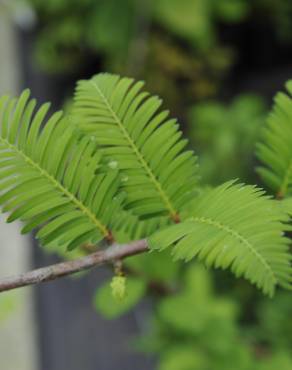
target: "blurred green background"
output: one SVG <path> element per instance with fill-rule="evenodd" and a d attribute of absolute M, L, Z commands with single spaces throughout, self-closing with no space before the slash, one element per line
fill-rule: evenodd
<path fill-rule="evenodd" d="M 53 96 L 55 105 L 62 106 L 67 102 L 76 79 L 87 78 L 100 71 L 109 71 L 145 80 L 148 91 L 160 95 L 164 100 L 164 104 L 180 121 L 184 132 L 199 157 L 202 187 L 216 185 L 232 178 L 238 178 L 244 182 L 261 184 L 254 170 L 256 163 L 254 150 L 271 105 L 271 97 L 292 74 L 292 2 L 287 0 L 92 0 L 21 0 L 2 3 L 14 20 L 18 31 L 24 82 L 29 85 L 36 77 L 42 82 L 32 83 L 32 89 L 42 98 Z M 292 301 L 290 292 L 279 291 L 273 299 L 265 298 L 246 282 L 233 279 L 227 272 L 210 271 L 195 262 L 185 265 L 171 262 L 170 256 L 164 253 L 159 255 L 138 256 L 128 260 L 124 265 L 128 274 L 126 299 L 118 304 L 111 296 L 108 280 L 96 289 L 92 301 L 98 315 L 114 320 L 126 314 L 140 302 L 147 302 L 147 311 L 142 320 L 147 322 L 130 344 L 133 351 L 143 352 L 156 359 L 149 369 L 168 370 L 292 370 Z M 10 303 L 0 299 L 0 320 Z M 99 367 L 97 363 L 88 368 L 114 369 L 109 367 Z M 60 369 L 53 366 L 43 369 Z"/>

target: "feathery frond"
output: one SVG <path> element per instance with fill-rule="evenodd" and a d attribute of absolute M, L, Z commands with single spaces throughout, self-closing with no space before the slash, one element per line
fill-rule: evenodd
<path fill-rule="evenodd" d="M 35 111 L 36 100 L 29 100 L 30 93 L 26 89 L 18 99 L 11 99 L 2 96 L 0 103 L 0 203 L 3 207 L 3 212 L 10 212 L 8 223 L 17 219 L 24 221 L 25 225 L 21 231 L 25 233 L 40 227 L 37 236 L 45 244 L 55 241 L 65 244 L 71 249 L 87 242 L 96 243 L 104 238 L 111 239 L 111 232 L 117 225 L 119 210 L 122 199 L 121 195 L 116 195 L 119 184 L 118 174 L 116 170 L 112 170 L 105 174 L 97 168 L 102 167 L 100 154 L 96 150 L 96 142 L 88 137 L 79 138 L 59 111 L 52 115 L 49 119 L 45 120 L 50 104 L 43 104 L 40 109 Z"/>
<path fill-rule="evenodd" d="M 276 95 L 273 110 L 268 119 L 266 128 L 263 133 L 262 141 L 257 146 L 257 155 L 264 166 L 257 169 L 263 179 L 277 194 L 279 198 L 283 197 L 287 195 L 292 195 L 292 100 L 291 96 L 292 92 L 292 81 L 289 81 L 286 85 L 289 95 L 281 92 Z"/>
<path fill-rule="evenodd" d="M 292 217 L 292 197 L 288 197 L 280 200 L 275 201 L 282 211 L 286 213 Z"/>
<path fill-rule="evenodd" d="M 119 168 L 122 173 L 122 187 L 127 193 L 126 209 L 130 209 L 137 215 L 141 217 L 168 215 L 175 221 L 179 221 L 179 213 L 192 197 L 197 178 L 197 168 L 196 158 L 191 151 L 183 151 L 188 141 L 180 139 L 182 134 L 178 129 L 178 125 L 175 119 L 168 119 L 168 111 L 157 112 L 161 105 L 161 100 L 155 96 L 150 97 L 147 92 L 141 92 L 144 82 L 135 82 L 130 78 L 121 78 L 117 75 L 99 74 L 88 80 L 79 81 L 76 90 L 73 117 L 82 131 L 95 137 L 103 155 L 107 158 L 109 167 Z"/>
<path fill-rule="evenodd" d="M 290 256 L 288 252 L 288 241 L 283 235 L 283 229 L 288 228 L 284 223 L 288 221 L 289 217 L 269 197 L 265 196 L 263 191 L 253 186 L 242 186 L 231 181 L 205 193 L 199 197 L 192 211 L 192 217 L 180 224 L 171 226 L 155 234 L 149 238 L 150 248 L 162 250 L 174 244 L 173 254 L 176 259 L 190 260 L 195 257 L 205 262 L 208 266 L 213 265 L 224 269 L 230 267 L 235 276 L 243 276 L 263 290 L 267 294 L 272 295 L 276 284 L 289 288 L 291 287 L 291 275 Z"/>

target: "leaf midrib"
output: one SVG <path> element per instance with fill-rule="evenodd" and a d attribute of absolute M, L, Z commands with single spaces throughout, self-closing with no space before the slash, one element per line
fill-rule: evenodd
<path fill-rule="evenodd" d="M 96 83 L 92 81 L 90 81 L 95 88 L 113 117 L 124 136 L 129 143 L 130 146 L 136 155 L 143 168 L 144 168 L 150 179 L 154 185 L 167 208 L 168 209 L 173 220 L 176 220 L 178 213 L 173 206 L 168 196 L 157 179 L 157 178 L 148 164 L 143 155 L 135 144 L 130 135 L 124 126 L 120 119 L 112 108 L 108 100 L 102 92 Z"/>
<path fill-rule="evenodd" d="M 261 263 L 265 268 L 271 276 L 275 284 L 277 281 L 277 279 L 271 267 L 267 262 L 262 256 L 247 239 L 238 232 L 232 228 L 217 221 L 210 218 L 200 217 L 192 217 L 191 220 L 202 224 L 207 224 L 221 230 L 223 230 L 230 235 L 231 235 L 235 238 L 241 241 Z"/>
<path fill-rule="evenodd" d="M 285 196 L 288 189 L 289 181 L 289 179 L 292 173 L 292 157 L 289 161 L 289 163 L 285 172 L 285 174 L 283 178 L 283 180 L 279 189 L 278 196 L 279 194 L 283 197 Z"/>
<path fill-rule="evenodd" d="M 110 237 L 110 233 L 106 226 L 101 223 L 95 216 L 81 201 L 77 199 L 75 195 L 72 193 L 51 175 L 36 162 L 34 161 L 21 150 L 16 146 L 12 144 L 2 137 L 0 137 L 0 141 L 5 144 L 8 148 L 13 150 L 24 159 L 26 163 L 29 163 L 32 167 L 36 169 L 54 185 L 54 187 L 58 189 L 72 201 L 90 220 L 101 232 L 105 237 Z"/>

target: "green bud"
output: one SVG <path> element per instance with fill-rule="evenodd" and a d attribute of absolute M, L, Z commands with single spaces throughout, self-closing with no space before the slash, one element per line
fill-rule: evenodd
<path fill-rule="evenodd" d="M 123 276 L 114 276 L 111 281 L 110 285 L 112 292 L 113 297 L 117 300 L 122 300 L 125 298 L 126 292 L 126 278 Z"/>

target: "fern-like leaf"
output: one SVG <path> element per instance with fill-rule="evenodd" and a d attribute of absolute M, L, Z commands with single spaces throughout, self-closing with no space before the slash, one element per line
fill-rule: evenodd
<path fill-rule="evenodd" d="M 1 97 L 0 106 L 0 203 L 3 207 L 3 212 L 10 212 L 8 223 L 17 219 L 24 221 L 23 234 L 35 228 L 40 228 L 37 235 L 45 245 L 55 241 L 65 244 L 71 249 L 83 243 L 96 243 L 104 238 L 111 239 L 111 232 L 122 218 L 118 218 L 121 197 L 116 195 L 119 187 L 119 180 L 117 171 L 110 171 L 106 174 L 98 170 L 101 165 L 100 155 L 96 150 L 96 142 L 86 137 L 80 138 L 76 135 L 63 117 L 61 112 L 57 112 L 44 122 L 49 108 L 49 104 L 44 104 L 39 110 L 35 111 L 36 100 L 29 100 L 29 91 L 25 90 L 18 100 Z"/>
<path fill-rule="evenodd" d="M 264 165 L 257 169 L 264 181 L 278 194 L 276 195 L 280 198 L 292 194 L 292 100 L 291 96 L 292 92 L 292 81 L 289 81 L 286 85 L 289 95 L 281 92 L 276 95 L 273 110 L 268 119 L 267 126 L 263 133 L 262 141 L 257 146 L 257 156 Z"/>
<path fill-rule="evenodd" d="M 266 293 L 272 296 L 276 284 L 289 288 L 291 287 L 291 275 L 290 256 L 288 252 L 288 241 L 283 235 L 284 224 L 290 218 L 276 205 L 274 201 L 263 195 L 263 191 L 253 186 L 244 186 L 228 182 L 201 195 L 194 206 L 191 217 L 180 224 L 171 226 L 155 234 L 149 238 L 150 248 L 162 250 L 174 243 L 173 254 L 176 259 L 190 260 L 195 257 L 209 265 L 224 268 L 230 267 L 236 276 L 243 276 L 262 289 Z"/>
<path fill-rule="evenodd" d="M 78 126 L 82 131 L 95 137 L 103 154 L 107 159 L 109 166 L 118 168 L 123 172 L 122 183 L 123 188 L 127 193 L 127 209 L 131 209 L 137 215 L 141 217 L 168 215 L 175 221 L 179 221 L 179 213 L 192 197 L 197 176 L 196 163 L 196 158 L 191 151 L 183 151 L 188 141 L 182 139 L 176 120 L 168 118 L 168 111 L 157 112 L 161 105 L 161 101 L 157 96 L 150 97 L 147 92 L 141 92 L 144 83 L 128 78 L 121 78 L 117 75 L 99 74 L 89 80 L 79 81 L 76 89 L 73 113 Z"/>
<path fill-rule="evenodd" d="M 292 197 L 287 197 L 289 198 L 285 198 L 278 201 L 276 201 L 281 210 L 291 216 L 292 216 Z"/>

